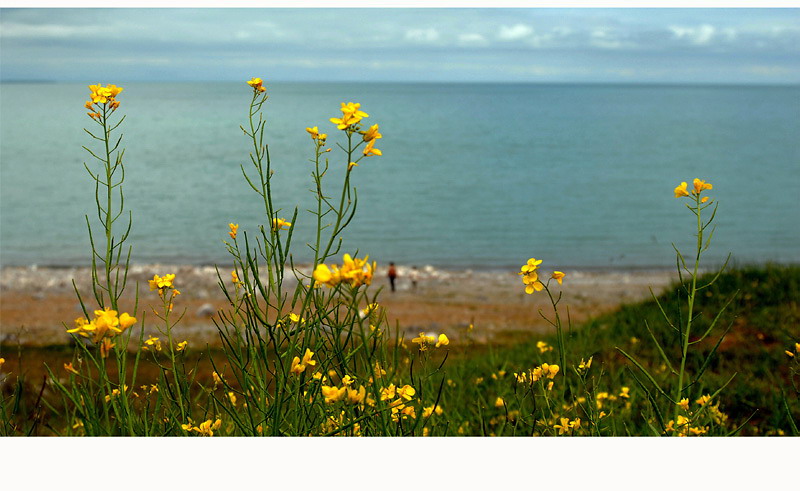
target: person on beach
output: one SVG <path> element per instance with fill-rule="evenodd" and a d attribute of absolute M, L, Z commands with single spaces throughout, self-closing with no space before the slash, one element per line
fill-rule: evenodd
<path fill-rule="evenodd" d="M 416 291 L 419 278 L 419 272 L 417 266 L 412 266 L 412 268 L 409 274 L 412 286 L 412 291 Z"/>
<path fill-rule="evenodd" d="M 391 287 L 391 291 L 395 293 L 395 282 L 397 275 L 397 273 L 394 262 L 390 262 L 387 275 L 389 279 Z"/>

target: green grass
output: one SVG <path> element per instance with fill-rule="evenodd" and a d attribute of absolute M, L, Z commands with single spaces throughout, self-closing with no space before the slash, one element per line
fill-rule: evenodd
<path fill-rule="evenodd" d="M 720 318 L 711 336 L 699 344 L 696 355 L 688 360 L 687 368 L 690 373 L 697 371 L 726 328 L 730 329 L 713 356 L 701 381 L 703 386 L 690 387 L 691 401 L 720 387 L 735 373 L 735 377 L 720 395 L 720 409 L 728 415 L 734 428 L 748 421 L 738 434 L 757 435 L 780 433 L 792 434 L 800 417 L 800 405 L 790 370 L 793 360 L 784 353 L 800 340 L 800 311 L 797 300 L 800 296 L 800 266 L 767 265 L 758 267 L 742 267 L 722 274 L 714 284 L 700 294 L 696 333 L 701 334 L 730 297 L 735 296 Z M 646 420 L 651 417 L 645 394 L 633 376 L 644 382 L 645 377 L 615 348 L 621 348 L 633 356 L 653 374 L 664 373 L 662 359 L 646 328 L 648 324 L 670 358 L 679 357 L 678 335 L 668 327 L 657 303 L 652 300 L 623 306 L 618 311 L 599 317 L 573 329 L 566 334 L 566 357 L 568 364 L 594 357 L 588 385 L 591 390 L 617 394 L 623 386 L 630 387 L 632 407 L 626 410 L 619 405 L 606 405 L 625 417 L 608 420 L 625 426 L 623 433 L 648 435 Z M 485 421 L 501 415 L 506 410 L 493 407 L 496 396 L 507 398 L 515 385 L 511 374 L 546 362 L 557 363 L 555 352 L 540 353 L 535 344 L 542 339 L 552 346 L 556 345 L 555 335 L 523 339 L 511 346 L 493 349 L 472 357 L 468 350 L 448 361 L 445 375 L 461 389 L 443 392 L 442 405 L 457 414 L 455 420 L 469 421 L 470 434 L 490 434 L 494 429 Z M 667 314 L 678 320 L 678 292 L 682 286 L 676 284 L 658 298 Z M 506 375 L 493 379 L 502 369 Z"/>
<path fill-rule="evenodd" d="M 552 390 L 547 392 L 551 409 L 542 412 L 544 388 L 526 396 L 522 387 L 514 382 L 513 374 L 545 363 L 557 363 L 556 351 L 541 353 L 536 345 L 539 340 L 556 347 L 555 335 L 523 337 L 502 346 L 473 345 L 460 339 L 452 344 L 444 361 L 445 350 L 429 350 L 427 358 L 429 377 L 414 382 L 428 406 L 437 399 L 445 412 L 419 422 L 434 435 L 549 435 L 558 417 L 581 418 L 584 425 L 578 434 L 651 435 L 658 431 L 645 389 L 636 382 L 646 379 L 616 348 L 621 348 L 633 356 L 661 382 L 667 384 L 668 372 L 645 326 L 649 325 L 671 359 L 679 355 L 678 336 L 666 323 L 657 303 L 652 300 L 628 305 L 569 330 L 565 335 L 567 365 L 577 365 L 580 360 L 594 359 L 584 385 L 580 384 L 571 366 L 562 367 Z M 696 322 L 698 336 L 732 296 L 710 337 L 703 341 L 687 365 L 688 373 L 696 373 L 725 330 L 729 329 L 707 367 L 701 385 L 688 388 L 689 401 L 713 392 L 735 374 L 735 378 L 719 395 L 720 408 L 729 418 L 725 426 L 713 434 L 727 434 L 743 425 L 737 434 L 750 435 L 797 434 L 797 422 L 800 417 L 800 402 L 791 367 L 799 363 L 784 353 L 800 340 L 800 310 L 796 299 L 800 298 L 800 266 L 742 267 L 723 274 L 700 297 Z M 43 371 L 36 368 L 45 361 L 56 368 L 71 357 L 69 350 L 23 350 L 26 369 L 17 383 L 6 383 L 4 390 L 7 402 L 3 434 L 58 434 L 48 429 L 64 427 L 58 402 L 49 388 L 42 390 Z M 680 285 L 674 285 L 657 299 L 668 315 L 677 320 Z M 400 360 L 400 373 L 413 374 L 421 370 L 414 346 L 409 343 L 409 351 L 400 353 L 401 358 L 414 361 L 406 365 Z M 197 352 L 193 359 L 205 368 L 198 371 L 207 376 L 209 355 L 222 364 L 221 353 Z M 597 393 L 606 392 L 617 400 L 604 400 L 602 408 L 596 407 Z M 630 398 L 619 397 L 623 387 L 629 387 Z M 608 414 L 603 420 L 594 419 L 601 409 Z M 586 397 L 582 403 L 568 407 L 579 397 Z M 499 396 L 506 402 L 498 408 L 495 403 Z M 564 382 L 564 375 L 571 377 L 570 385 Z M 143 379 L 154 378 L 143 372 Z M 14 420 L 16 429 L 7 426 Z"/>

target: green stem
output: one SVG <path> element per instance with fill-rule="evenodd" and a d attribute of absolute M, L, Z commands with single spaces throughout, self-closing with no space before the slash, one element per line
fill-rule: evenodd
<path fill-rule="evenodd" d="M 697 224 L 697 245 L 695 261 L 692 277 L 692 283 L 688 298 L 688 310 L 686 328 L 683 334 L 683 343 L 677 390 L 675 400 L 679 402 L 682 398 L 683 384 L 690 337 L 690 333 L 692 325 L 693 311 L 697 288 L 697 281 L 700 258 L 702 250 L 702 226 L 700 202 L 700 195 L 695 193 Z M 680 406 L 676 406 L 674 411 L 676 420 L 679 413 Z"/>

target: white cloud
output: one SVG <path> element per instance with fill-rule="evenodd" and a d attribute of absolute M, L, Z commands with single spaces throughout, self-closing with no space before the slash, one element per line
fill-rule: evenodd
<path fill-rule="evenodd" d="M 52 39 L 78 37 L 94 37 L 100 34 L 109 33 L 113 31 L 112 27 L 106 26 L 93 26 L 90 28 L 82 26 L 72 25 L 48 24 L 28 24 L 9 22 L 4 22 L 2 26 L 1 36 L 7 38 L 39 38 Z"/>
<path fill-rule="evenodd" d="M 517 24 L 513 26 L 501 26 L 498 36 L 499 39 L 507 41 L 523 39 L 533 34 L 534 30 L 532 27 L 522 24 Z"/>
<path fill-rule="evenodd" d="M 487 40 L 483 35 L 476 33 L 466 33 L 458 35 L 458 41 L 463 44 L 482 45 L 487 44 Z"/>
<path fill-rule="evenodd" d="M 405 39 L 411 41 L 421 43 L 433 43 L 439 40 L 440 36 L 439 32 L 435 28 L 431 28 L 423 29 L 411 29 L 405 32 Z"/>
<path fill-rule="evenodd" d="M 673 32 L 673 37 L 680 40 L 685 40 L 696 45 L 707 45 L 714 37 L 716 32 L 716 28 L 709 24 L 704 24 L 698 27 L 669 26 L 669 30 Z"/>
<path fill-rule="evenodd" d="M 591 31 L 590 44 L 593 46 L 601 48 L 612 49 L 621 47 L 622 43 L 616 38 L 616 36 L 607 29 L 603 28 L 598 28 Z"/>

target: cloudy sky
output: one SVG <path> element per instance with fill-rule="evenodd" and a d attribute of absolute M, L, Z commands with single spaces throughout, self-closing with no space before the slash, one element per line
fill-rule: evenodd
<path fill-rule="evenodd" d="M 272 81 L 484 81 L 533 82 L 774 83 L 800 83 L 800 9 L 313 9 L 1 9 L 0 14 L 0 77 L 4 80 L 55 80 L 66 81 L 107 80 L 148 81 L 175 80 L 239 80 L 260 74 Z"/>

